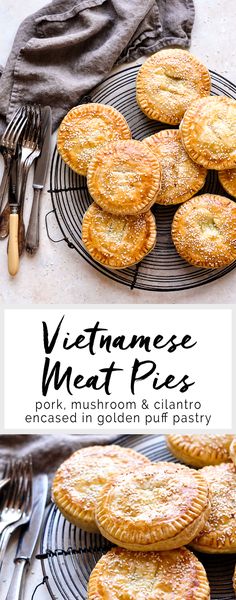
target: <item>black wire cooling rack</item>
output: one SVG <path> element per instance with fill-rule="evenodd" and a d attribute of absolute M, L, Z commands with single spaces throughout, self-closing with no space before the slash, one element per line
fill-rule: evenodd
<path fill-rule="evenodd" d="M 50 190 L 54 212 L 63 237 L 59 240 L 52 240 L 49 231 L 50 221 L 49 212 L 46 218 L 46 225 L 49 238 L 53 241 L 65 241 L 71 249 L 75 250 L 82 256 L 84 260 L 105 276 L 128 287 L 152 291 L 176 291 L 189 289 L 209 283 L 225 275 L 234 269 L 236 265 L 236 261 L 229 266 L 224 268 L 209 270 L 193 267 L 180 258 L 175 249 L 171 239 L 170 229 L 173 216 L 177 207 L 165 207 L 156 205 L 153 209 L 157 223 L 157 243 L 155 249 L 138 265 L 122 270 L 111 270 L 94 261 L 85 249 L 81 240 L 81 228 L 83 216 L 92 200 L 87 189 L 86 178 L 78 175 L 69 168 L 62 160 L 55 147 L 51 166 L 50 181 Z M 140 140 L 168 126 L 148 119 L 140 110 L 135 100 L 135 82 L 139 65 L 126 68 L 106 79 L 90 96 L 88 100 L 112 105 L 122 113 L 128 122 L 134 138 Z M 236 85 L 211 70 L 213 95 L 225 95 L 236 100 Z M 208 192 L 228 196 L 220 185 L 216 171 L 210 171 L 206 183 L 201 193 Z"/>
<path fill-rule="evenodd" d="M 99 558 L 111 547 L 110 543 L 98 534 L 89 534 L 77 528 L 65 520 L 53 504 L 49 512 L 41 544 L 41 559 L 43 574 L 50 596 L 54 600 L 86 600 L 88 580 L 91 572 Z M 232 584 L 233 571 L 236 559 L 235 555 L 216 555 L 198 554 L 199 558 L 205 567 L 211 587 L 211 600 L 235 600 Z M 120 437 L 117 441 L 120 445 L 133 448 L 146 455 L 151 461 L 172 461 L 177 462 L 170 453 L 162 436 L 146 436 L 133 435 Z"/>

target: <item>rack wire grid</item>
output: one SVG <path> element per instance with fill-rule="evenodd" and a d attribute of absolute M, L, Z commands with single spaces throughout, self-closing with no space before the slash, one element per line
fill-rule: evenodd
<path fill-rule="evenodd" d="M 111 544 L 99 534 L 90 534 L 67 522 L 53 504 L 49 511 L 41 544 L 40 554 L 43 573 L 50 596 L 54 600 L 87 600 L 87 586 L 90 573 L 101 556 L 110 549 Z M 235 600 L 232 582 L 233 572 L 236 560 L 235 555 L 211 555 L 196 553 L 206 570 L 211 588 L 211 600 Z M 172 461 L 177 462 L 168 450 L 163 436 L 145 435 L 127 435 L 119 438 L 116 443 L 124 446 L 133 448 L 147 456 L 152 461 Z"/>
<path fill-rule="evenodd" d="M 141 262 L 135 266 L 120 270 L 112 270 L 98 263 L 92 258 L 83 245 L 81 237 L 81 230 L 83 215 L 92 201 L 87 188 L 85 177 L 78 175 L 65 164 L 55 148 L 51 165 L 50 182 L 50 190 L 53 208 L 58 224 L 63 236 L 61 240 L 53 240 L 49 232 L 48 214 L 46 218 L 46 225 L 49 238 L 53 241 L 65 241 L 71 249 L 76 250 L 85 261 L 99 272 L 113 280 L 131 288 L 161 292 L 171 292 L 190 289 L 212 282 L 232 271 L 236 265 L 236 261 L 226 267 L 217 269 L 204 269 L 191 266 L 180 257 L 176 251 L 171 238 L 171 225 L 177 206 L 164 207 L 156 204 L 152 209 L 155 215 L 157 224 L 157 243 L 153 251 Z M 145 137 L 170 126 L 148 119 L 140 110 L 135 99 L 135 83 L 139 65 L 124 69 L 109 77 L 91 93 L 91 97 L 84 97 L 83 101 L 91 101 L 111 105 L 120 111 L 128 121 L 134 139 L 141 140 Z M 213 95 L 225 95 L 236 100 L 236 86 L 220 75 L 211 71 Z M 217 172 L 209 171 L 205 185 L 200 193 L 206 192 L 223 195 L 232 199 L 223 189 L 218 180 Z"/>

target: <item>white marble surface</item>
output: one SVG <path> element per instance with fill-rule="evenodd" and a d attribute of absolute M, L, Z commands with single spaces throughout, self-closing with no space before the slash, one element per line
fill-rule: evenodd
<path fill-rule="evenodd" d="M 46 191 L 42 198 L 41 225 L 41 243 L 39 252 L 34 258 L 23 256 L 17 277 L 11 278 L 8 274 L 6 256 L 6 242 L 0 242 L 1 283 L 0 301 L 6 304 L 18 302 L 24 305 L 42 303 L 52 304 L 63 303 L 75 304 L 80 303 L 213 303 L 234 303 L 234 290 L 236 282 L 236 270 L 220 280 L 204 287 L 183 292 L 167 293 L 153 293 L 142 291 L 132 291 L 100 274 L 85 262 L 76 252 L 69 249 L 65 243 L 53 244 L 47 238 L 44 223 L 44 216 L 51 208 L 51 199 Z M 235 0 L 195 0 L 196 16 L 192 41 L 192 51 L 210 67 L 236 83 Z M 45 0 L 23 0 L 19 2 L 15 0 L 0 0 L 0 24 L 6 23 L 5 34 L 0 36 L 0 63 L 4 64 L 11 46 L 17 27 L 21 20 L 31 12 L 43 6 Z M 50 224 L 52 235 L 56 238 L 61 235 L 52 217 Z M 47 181 L 46 190 L 50 186 Z"/>

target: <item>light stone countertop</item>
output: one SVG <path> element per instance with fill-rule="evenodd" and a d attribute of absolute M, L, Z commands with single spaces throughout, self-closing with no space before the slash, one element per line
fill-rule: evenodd
<path fill-rule="evenodd" d="M 70 250 L 65 243 L 54 244 L 47 238 L 44 221 L 45 215 L 51 208 L 50 195 L 45 191 L 41 199 L 41 241 L 39 253 L 33 259 L 25 254 L 21 260 L 20 271 L 14 279 L 10 277 L 7 270 L 6 249 L 6 241 L 0 243 L 1 279 L 0 302 L 6 303 L 34 304 L 118 303 L 233 303 L 235 298 L 236 270 L 216 282 L 191 290 L 182 292 L 160 293 L 135 290 L 131 291 L 127 287 L 112 281 L 98 272 L 81 258 L 76 251 Z M 196 16 L 193 32 L 191 51 L 197 55 L 206 65 L 236 83 L 236 55 L 235 32 L 235 0 L 195 0 Z M 15 0 L 0 0 L 0 23 L 7 23 L 6 34 L 0 38 L 0 65 L 5 63 L 18 25 L 23 18 L 32 12 L 32 0 L 23 0 L 19 3 Z M 61 234 L 52 215 L 50 219 L 50 232 L 56 240 Z M 33 0 L 34 11 L 44 5 L 44 0 Z M 28 196 L 32 193 L 28 185 Z M 44 190 L 49 188 L 48 180 Z M 0 169 L 3 162 L 1 157 Z"/>

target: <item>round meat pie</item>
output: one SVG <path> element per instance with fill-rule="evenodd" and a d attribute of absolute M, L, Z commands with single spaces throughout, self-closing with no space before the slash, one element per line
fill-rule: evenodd
<path fill-rule="evenodd" d="M 159 550 L 167 550 L 179 547 L 187 543 L 197 535 L 196 531 L 200 531 L 209 515 L 210 506 L 208 486 L 205 479 L 197 472 L 185 466 L 172 463 L 160 462 L 116 477 L 105 486 L 98 497 L 96 511 L 96 521 L 102 535 L 117 545 L 132 550 L 142 550 L 146 551 Z"/>
<path fill-rule="evenodd" d="M 189 157 L 182 144 L 181 140 L 180 131 L 173 129 L 166 129 L 144 139 L 143 143 L 147 144 L 160 162 L 162 171 L 161 188 L 156 198 L 157 204 L 169 205 L 181 203 L 189 199 L 203 187 L 207 174 L 207 170 L 193 162 Z"/>
<path fill-rule="evenodd" d="M 205 479 L 209 487 L 211 502 L 211 509 L 210 514 L 202 530 L 191 543 L 191 546 L 198 551 L 209 553 L 236 553 L 236 471 L 234 465 L 230 463 L 223 463 L 219 465 L 205 467 L 199 471 Z"/>
<path fill-rule="evenodd" d="M 210 594 L 209 585 L 204 567 L 194 554 L 183 546 L 176 550 L 160 552 L 132 552 L 119 548 L 113 548 L 98 561 L 90 576 L 88 588 L 88 600 L 106 600 L 110 598 L 114 600 L 188 600 L 210 600 Z"/>
<path fill-rule="evenodd" d="M 195 266 L 207 268 L 216 268 L 226 266 L 236 259 L 236 203 L 222 196 L 209 194 L 205 194 L 200 196 L 196 196 L 183 204 L 178 208 L 175 214 L 172 225 L 172 239 L 177 251 L 186 261 Z"/>
<path fill-rule="evenodd" d="M 97 205 L 93 203 L 86 212 L 83 219 L 82 230 L 82 239 L 85 246 L 92 257 L 101 264 L 113 269 L 121 269 L 132 265 L 143 259 L 154 247 L 156 240 L 156 226 L 155 219 L 151 211 L 134 216 L 128 215 L 114 215 L 103 210 Z"/>
<path fill-rule="evenodd" d="M 211 86 L 211 82 L 210 75 L 206 67 L 196 58 L 186 50 L 178 49 L 165 49 L 157 52 L 148 58 L 141 67 L 138 73 L 136 87 L 136 96 L 137 102 L 142 111 L 150 118 L 169 124 L 176 125 L 180 122 L 186 110 L 191 104 L 195 100 L 200 97 L 209 95 Z"/>
<path fill-rule="evenodd" d="M 95 446 L 83 448 L 77 451 L 61 465 L 56 473 L 52 486 L 52 498 L 60 511 L 66 519 L 75 525 L 90 532 L 97 532 L 98 529 L 96 525 L 94 516 L 97 497 L 104 484 L 112 477 L 123 471 L 133 469 L 138 469 L 145 465 L 150 464 L 150 461 L 144 456 L 129 448 L 125 448 L 114 445 L 106 446 Z"/>
<path fill-rule="evenodd" d="M 229 434 L 219 435 L 209 434 L 197 435 L 179 435 L 167 435 L 166 440 L 167 440 L 167 444 L 174 456 L 185 463 L 194 467 L 203 467 L 209 465 L 215 465 L 224 462 L 230 461 L 229 449 L 234 436 Z"/>
<path fill-rule="evenodd" d="M 236 167 L 236 101 L 227 97 L 221 96 L 212 96 L 199 99 L 192 103 L 190 107 L 186 112 L 183 118 L 180 128 L 182 141 L 189 155 L 192 160 L 208 169 L 222 170 L 227 169 L 232 169 Z"/>
<path fill-rule="evenodd" d="M 88 188 L 91 195 L 95 202 L 103 209 L 113 214 L 120 215 L 132 215 L 147 211 L 154 203 L 156 199 L 156 195 L 160 189 L 161 175 L 161 169 L 158 161 L 148 147 L 139 141 L 134 140 L 117 142 L 108 144 L 96 152 L 95 156 L 89 165 L 87 177 Z"/>
<path fill-rule="evenodd" d="M 122 114 L 117 110 L 111 106 L 97 103 L 89 103 L 87 104 L 82 104 L 71 109 L 64 118 L 58 130 L 58 139 L 57 143 L 58 151 L 64 160 L 73 170 L 82 175 L 86 175 L 89 162 L 98 148 L 108 142 L 112 142 L 118 140 L 126 140 L 131 138 L 131 133 L 128 125 Z"/>
<path fill-rule="evenodd" d="M 227 193 L 236 198 L 236 168 L 234 169 L 230 169 L 222 171 L 219 172 L 219 179 L 221 184 Z"/>

